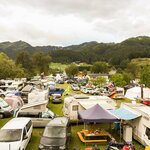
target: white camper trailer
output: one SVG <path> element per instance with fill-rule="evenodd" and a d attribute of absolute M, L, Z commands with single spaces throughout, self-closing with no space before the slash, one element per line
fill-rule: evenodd
<path fill-rule="evenodd" d="M 150 107 L 147 106 L 139 103 L 135 104 L 129 103 L 121 103 L 121 107 L 126 109 L 134 113 L 139 114 L 136 116 L 138 116 L 137 118 L 126 122 L 132 127 L 133 134 L 133 138 L 138 141 L 145 146 L 150 145 Z"/>
<path fill-rule="evenodd" d="M 65 116 L 69 117 L 71 121 L 77 121 L 78 119 L 78 111 L 81 111 L 89 108 L 97 104 L 98 104 L 102 107 L 106 109 L 114 109 L 116 108 L 116 104 L 115 101 L 110 98 L 106 96 L 89 96 L 82 94 L 77 94 L 79 95 L 69 96 L 64 99 L 63 111 L 64 115 Z"/>

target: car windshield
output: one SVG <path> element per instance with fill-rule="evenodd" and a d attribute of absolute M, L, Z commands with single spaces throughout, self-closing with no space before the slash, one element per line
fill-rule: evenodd
<path fill-rule="evenodd" d="M 49 110 L 45 112 L 42 112 L 42 118 L 54 118 L 55 116 L 55 114 L 50 110 Z"/>
<path fill-rule="evenodd" d="M 19 141 L 21 139 L 21 135 L 22 129 L 4 129 L 0 130 L 0 142 L 10 142 Z"/>
<path fill-rule="evenodd" d="M 43 134 L 44 137 L 55 138 L 64 138 L 66 135 L 66 128 L 62 127 L 46 127 Z"/>

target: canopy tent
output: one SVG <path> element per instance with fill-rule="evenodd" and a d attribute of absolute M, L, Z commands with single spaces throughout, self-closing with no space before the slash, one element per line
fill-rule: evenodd
<path fill-rule="evenodd" d="M 112 114 L 118 117 L 119 119 L 124 120 L 130 120 L 135 119 L 141 116 L 142 115 L 136 114 L 124 108 L 118 108 L 120 109 L 113 110 L 109 110 Z"/>
<path fill-rule="evenodd" d="M 113 115 L 108 111 L 101 107 L 100 105 L 96 104 L 96 105 L 86 110 L 78 112 L 78 118 L 83 120 L 85 122 L 94 122 L 101 123 L 108 122 L 106 123 L 110 122 L 109 123 L 117 121 L 119 121 L 119 119 Z"/>

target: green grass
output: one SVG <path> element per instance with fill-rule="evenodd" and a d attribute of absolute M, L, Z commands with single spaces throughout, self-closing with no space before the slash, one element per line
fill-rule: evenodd
<path fill-rule="evenodd" d="M 68 65 L 69 64 L 56 63 L 52 63 L 48 66 L 53 69 L 58 69 L 62 71 L 66 70 L 65 69 Z"/>

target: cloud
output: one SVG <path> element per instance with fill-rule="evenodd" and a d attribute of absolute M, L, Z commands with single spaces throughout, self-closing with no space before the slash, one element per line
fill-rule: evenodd
<path fill-rule="evenodd" d="M 77 44 L 88 41 L 111 42 L 119 42 L 124 39 L 132 36 L 145 35 L 149 35 L 150 27 L 149 28 L 150 20 L 149 22 L 150 2 L 147 0 L 107 0 L 76 0 L 74 1 L 68 0 L 14 0 L 0 0 L 0 41 L 11 40 L 9 41 L 24 40 L 28 42 L 33 45 L 62 45 Z"/>

